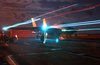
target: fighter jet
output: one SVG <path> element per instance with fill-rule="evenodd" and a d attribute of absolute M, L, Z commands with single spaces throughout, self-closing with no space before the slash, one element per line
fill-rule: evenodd
<path fill-rule="evenodd" d="M 70 30 L 74 28 L 70 27 L 55 27 L 55 25 L 58 25 L 63 24 L 64 26 L 64 23 L 58 23 L 60 24 L 56 23 L 55 24 L 51 26 L 47 26 L 45 17 L 43 20 L 43 26 L 39 27 L 37 27 L 36 22 L 35 24 L 34 18 L 30 18 L 32 19 L 32 23 L 33 27 L 25 27 L 19 28 L 13 27 L 15 28 L 10 28 L 7 30 L 31 30 L 33 34 L 34 33 L 35 33 L 39 35 L 40 33 L 41 35 L 40 39 L 42 43 L 45 43 L 46 41 L 47 35 L 53 36 L 54 38 L 59 39 L 59 36 L 65 34 L 70 35 L 76 32 L 77 31 L 63 31 L 66 30 Z"/>

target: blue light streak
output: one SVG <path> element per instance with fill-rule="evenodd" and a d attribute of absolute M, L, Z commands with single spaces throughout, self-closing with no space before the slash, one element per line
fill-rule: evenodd
<path fill-rule="evenodd" d="M 76 29 L 78 30 L 74 29 L 68 30 L 63 29 L 61 30 L 62 32 L 71 31 L 85 31 L 96 30 L 100 30 L 100 28 L 91 28 L 89 29 Z"/>
<path fill-rule="evenodd" d="M 19 23 L 9 26 L 1 28 L 4 30 L 7 30 L 12 27 L 16 27 L 16 26 L 28 24 L 32 22 L 32 20 L 30 20 L 20 23 Z M 35 21 L 41 20 L 39 19 L 41 18 L 36 19 L 35 17 L 34 20 Z"/>
<path fill-rule="evenodd" d="M 80 22 L 74 23 L 64 24 L 51 26 L 48 28 L 52 28 L 61 27 L 70 27 L 77 26 L 90 25 L 96 24 L 100 24 L 100 20 L 93 20 L 95 21 L 90 21 Z"/>

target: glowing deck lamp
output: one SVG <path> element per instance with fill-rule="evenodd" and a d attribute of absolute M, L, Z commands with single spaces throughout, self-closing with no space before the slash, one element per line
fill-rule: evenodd
<path fill-rule="evenodd" d="M 59 41 L 58 37 L 57 39 L 56 37 L 56 43 L 60 42 Z"/>
<path fill-rule="evenodd" d="M 43 25 L 43 29 L 45 30 L 47 26 L 45 25 Z"/>

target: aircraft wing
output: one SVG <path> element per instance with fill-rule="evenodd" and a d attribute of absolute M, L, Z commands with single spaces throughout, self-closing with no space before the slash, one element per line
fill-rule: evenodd
<path fill-rule="evenodd" d="M 19 27 L 17 28 L 10 28 L 7 30 L 25 30 L 38 31 L 43 31 L 42 27 Z M 70 30 L 74 28 L 71 27 L 51 27 L 53 28 L 48 28 L 47 31 L 53 31 L 51 32 L 60 31 L 64 29 L 65 30 Z M 72 31 L 71 30 L 71 32 L 72 32 Z"/>
<path fill-rule="evenodd" d="M 20 27 L 16 28 L 10 28 L 7 30 L 30 30 L 36 32 L 34 33 L 38 33 L 40 30 L 41 32 L 45 31 L 49 34 L 56 34 L 54 33 L 59 34 L 72 34 L 76 32 L 77 31 L 61 31 L 64 30 L 72 30 L 74 28 L 70 27 L 55 27 L 49 28 L 45 30 L 42 29 L 42 27 L 24 27 L 18 28 Z"/>

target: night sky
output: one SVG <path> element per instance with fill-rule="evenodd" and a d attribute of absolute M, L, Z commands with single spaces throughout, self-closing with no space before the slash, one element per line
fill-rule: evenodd
<path fill-rule="evenodd" d="M 0 29 L 2 29 L 2 27 L 7 26 L 13 25 L 14 24 L 23 22 L 28 20 L 32 18 L 33 17 L 49 12 L 57 9 L 71 5 L 77 3 L 79 3 L 79 5 L 66 9 L 60 11 L 55 13 L 52 13 L 52 14 L 41 17 L 41 18 L 45 18 L 56 15 L 67 12 L 75 10 L 84 8 L 100 4 L 100 0 L 0 0 Z M 100 6 L 98 7 L 97 7 L 93 9 L 85 11 L 79 12 L 68 14 L 53 18 L 47 20 L 47 24 L 50 25 L 51 25 L 58 22 L 62 22 L 69 23 L 78 22 L 89 21 L 96 20 L 100 20 Z M 90 28 L 96 27 L 100 27 L 99 23 L 98 25 L 84 26 L 83 26 L 79 28 L 83 28 L 87 27 Z M 18 27 L 32 27 L 32 24 L 29 24 L 20 26 Z M 42 20 L 36 22 L 38 26 L 41 26 L 42 24 Z M 77 28 L 79 27 L 74 27 Z"/>

